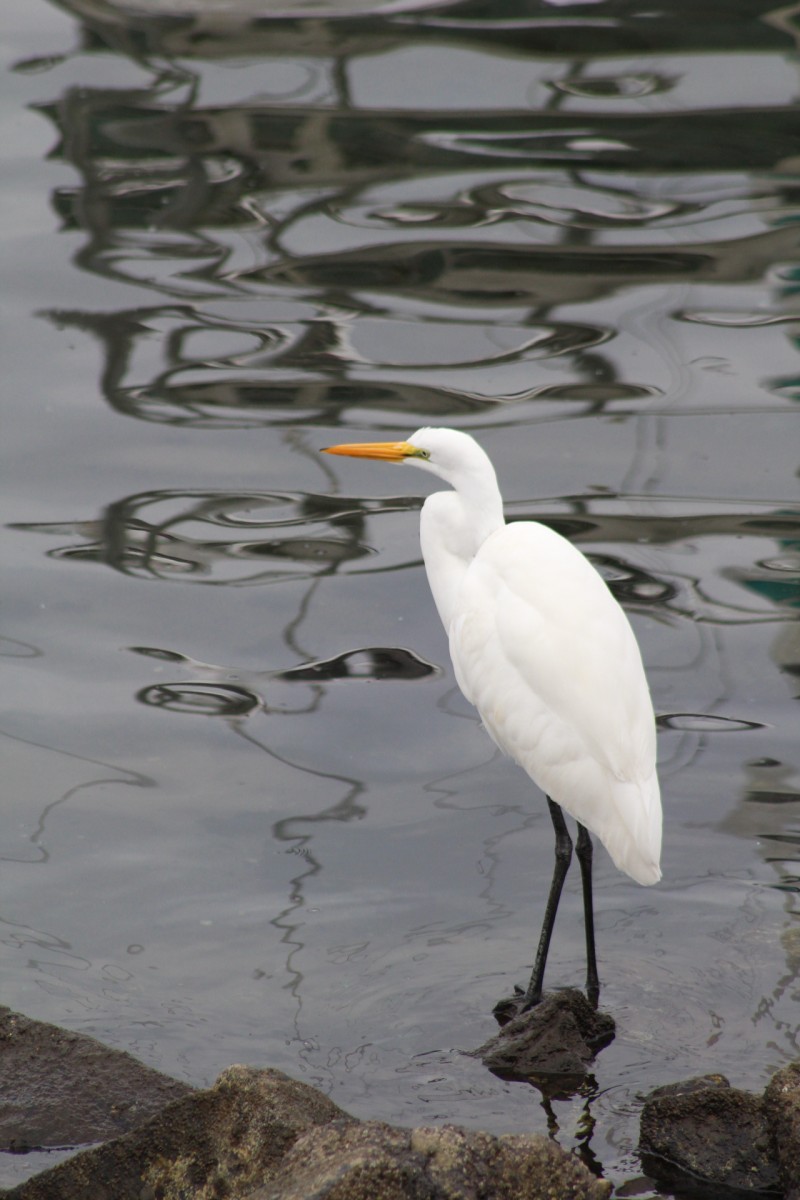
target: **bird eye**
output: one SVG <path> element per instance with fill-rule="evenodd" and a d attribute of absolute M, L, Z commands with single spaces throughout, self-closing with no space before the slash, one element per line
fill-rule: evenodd
<path fill-rule="evenodd" d="M 417 453 L 418 457 L 419 457 L 425 460 L 430 460 L 430 451 L 423 449 L 418 449 Z"/>

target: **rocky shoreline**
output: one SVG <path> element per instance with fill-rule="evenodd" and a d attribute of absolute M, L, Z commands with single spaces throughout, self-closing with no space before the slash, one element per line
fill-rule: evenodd
<path fill-rule="evenodd" d="M 319 1091 L 276 1070 L 231 1066 L 210 1089 L 193 1089 L 91 1039 L 0 1008 L 0 1048 L 3 1082 L 0 1104 L 1 1148 L 8 1154 L 74 1149 L 76 1153 L 0 1194 L 8 1200 L 241 1200 L 543 1200 L 600 1200 L 611 1195 L 611 1184 L 595 1177 L 579 1159 L 540 1134 L 494 1135 L 452 1126 L 406 1129 L 352 1117 Z M 643 1104 L 640 1148 L 644 1168 L 660 1187 L 680 1191 L 706 1186 L 714 1196 L 776 1196 L 800 1200 L 800 1065 L 798 1061 L 777 1072 L 761 1097 L 742 1092 L 715 1075 L 657 1089 Z M 575 993 L 562 993 L 562 1001 L 512 1020 L 502 1054 L 506 1070 L 518 1045 L 545 1042 L 551 1058 L 587 1017 Z M 575 1051 L 571 1047 L 563 1061 L 575 1067 Z"/>

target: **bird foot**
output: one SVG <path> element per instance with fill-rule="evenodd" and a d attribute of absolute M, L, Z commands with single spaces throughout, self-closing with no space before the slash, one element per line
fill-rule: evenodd
<path fill-rule="evenodd" d="M 545 996 L 541 992 L 537 995 L 529 996 L 525 989 L 515 983 L 513 995 L 499 1000 L 492 1009 L 492 1013 L 501 1028 L 518 1016 L 533 1009 L 541 1003 Z M 587 983 L 586 996 L 589 1004 L 594 1011 L 598 1012 L 600 988 L 599 984 Z M 556 989 L 562 992 L 570 989 Z"/>
<path fill-rule="evenodd" d="M 513 995 L 499 1000 L 492 1009 L 492 1013 L 501 1028 L 523 1012 L 533 1007 L 540 1002 L 541 996 L 526 1003 L 526 992 L 521 986 L 515 985 Z"/>

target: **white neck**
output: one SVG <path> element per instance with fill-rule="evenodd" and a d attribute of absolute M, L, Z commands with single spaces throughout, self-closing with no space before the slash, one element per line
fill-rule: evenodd
<path fill-rule="evenodd" d="M 430 587 L 445 629 L 449 631 L 451 617 L 464 573 L 486 539 L 504 524 L 501 496 L 493 472 L 490 477 L 485 475 L 466 484 L 462 482 L 457 491 L 435 493 L 425 501 L 421 512 L 420 535 L 422 552 Z"/>

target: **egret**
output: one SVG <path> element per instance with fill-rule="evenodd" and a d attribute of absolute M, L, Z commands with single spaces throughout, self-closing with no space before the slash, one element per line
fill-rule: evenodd
<path fill-rule="evenodd" d="M 519 1008 L 527 1011 L 541 1000 L 545 967 L 558 905 L 573 849 L 563 811 L 577 821 L 576 853 L 581 870 L 587 963 L 586 992 L 595 1007 L 599 999 L 592 896 L 592 833 L 599 838 L 617 867 L 643 886 L 659 881 L 662 820 L 656 761 L 655 718 L 639 647 L 626 615 L 595 568 L 569 541 L 541 523 L 526 521 L 505 524 L 502 498 L 491 459 L 470 435 L 447 428 L 421 428 L 407 441 L 335 445 L 325 452 L 415 466 L 442 478 L 454 490 L 430 494 L 421 509 L 420 540 L 429 585 L 445 630 L 457 683 L 496 745 L 522 767 L 544 793 L 555 833 L 555 865 L 531 977 Z"/>

